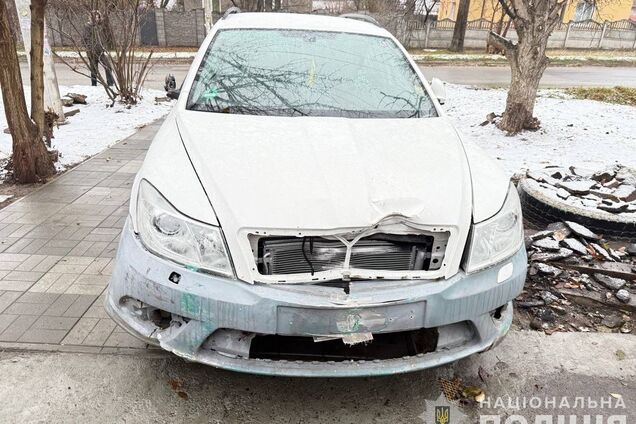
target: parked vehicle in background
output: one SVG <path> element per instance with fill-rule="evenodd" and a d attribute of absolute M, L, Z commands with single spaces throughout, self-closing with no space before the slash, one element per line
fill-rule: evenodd
<path fill-rule="evenodd" d="M 342 18 L 306 15 L 237 13 L 228 15 L 214 26 L 193 63 L 175 107 L 155 137 L 131 192 L 130 213 L 121 240 L 105 306 L 112 317 L 132 334 L 190 360 L 237 371 L 292 376 L 351 376 L 393 374 L 440 365 L 491 348 L 508 330 L 512 320 L 512 299 L 523 289 L 526 267 L 521 213 L 516 189 L 490 159 L 462 140 L 440 106 L 444 89 L 438 80 L 431 87 L 400 44 L 388 31 L 359 17 Z"/>

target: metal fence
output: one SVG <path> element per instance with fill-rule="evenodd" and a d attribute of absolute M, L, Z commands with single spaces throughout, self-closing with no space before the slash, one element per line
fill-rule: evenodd
<path fill-rule="evenodd" d="M 610 21 L 600 23 L 590 20 L 580 22 L 559 24 L 551 36 L 548 44 L 548 48 L 597 49 L 636 49 L 636 23 L 630 20 Z M 140 44 L 145 45 L 155 45 L 163 47 L 198 47 L 205 37 L 206 30 L 204 9 L 198 9 L 186 12 L 156 10 L 144 17 L 140 30 Z M 449 48 L 456 22 L 449 19 L 439 20 L 416 15 L 407 19 L 401 14 L 392 15 L 374 16 L 405 45 L 411 48 Z M 486 48 L 488 32 L 498 25 L 486 19 L 468 21 L 465 42 L 467 48 Z M 52 27 L 64 27 L 69 22 L 61 22 L 59 17 L 49 11 L 46 22 Z M 58 32 L 52 31 L 48 34 L 53 34 L 51 44 L 56 47 L 70 44 Z M 508 37 L 515 39 L 516 34 L 512 25 L 507 32 Z"/>
<path fill-rule="evenodd" d="M 550 37 L 547 48 L 578 49 L 636 49 L 636 23 L 629 20 L 598 22 L 590 20 L 559 24 Z M 402 43 L 411 48 L 449 48 L 455 24 L 453 20 L 445 19 L 443 20 L 412 20 L 399 22 L 393 25 L 391 30 Z M 485 48 L 489 32 L 498 25 L 486 19 L 468 21 L 464 47 L 471 48 Z M 516 39 L 516 34 L 513 25 L 508 30 L 507 36 L 512 39 Z"/>

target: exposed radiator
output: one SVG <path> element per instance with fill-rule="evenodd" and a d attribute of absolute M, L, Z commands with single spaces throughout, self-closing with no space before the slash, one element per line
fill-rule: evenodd
<path fill-rule="evenodd" d="M 317 237 L 271 237 L 259 239 L 259 271 L 265 275 L 308 273 L 343 268 L 345 264 L 346 247 L 341 241 Z M 350 264 L 351 268 L 374 270 L 405 271 L 429 270 L 431 263 L 431 254 L 434 238 L 428 235 L 406 236 L 377 234 L 360 240 L 352 246 Z"/>

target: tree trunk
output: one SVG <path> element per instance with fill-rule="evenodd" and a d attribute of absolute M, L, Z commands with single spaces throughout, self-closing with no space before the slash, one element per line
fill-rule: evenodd
<path fill-rule="evenodd" d="M 459 7 L 454 29 L 450 50 L 456 52 L 462 52 L 464 49 L 464 42 L 467 25 L 469 11 L 470 5 L 470 0 L 460 0 Z"/>
<path fill-rule="evenodd" d="M 507 96 L 506 107 L 501 120 L 498 124 L 499 128 L 510 133 L 517 133 L 523 130 L 534 130 L 538 129 L 540 122 L 533 117 L 534 107 L 538 86 L 543 73 L 547 66 L 548 60 L 544 53 L 545 46 L 542 46 L 543 40 L 547 43 L 547 38 L 541 36 L 537 37 L 525 32 L 520 32 L 519 44 L 506 48 L 506 52 L 511 68 L 511 84 Z"/>
<path fill-rule="evenodd" d="M 12 138 L 13 155 L 11 160 L 13 168 L 14 177 L 18 183 L 31 183 L 39 181 L 51 175 L 55 171 L 52 159 L 43 141 L 39 129 L 30 118 L 27 110 L 14 35 L 11 29 L 6 1 L 2 0 L 0 4 L 0 84 L 7 121 Z"/>
<path fill-rule="evenodd" d="M 274 3 L 274 10 L 276 11 L 280 11 L 281 7 L 281 0 L 275 0 Z"/>
<path fill-rule="evenodd" d="M 7 1 L 7 8 L 9 15 L 9 21 L 10 21 L 13 33 L 16 34 L 16 45 L 20 47 L 24 47 L 23 42 L 19 18 L 15 1 Z"/>
<path fill-rule="evenodd" d="M 540 123 L 533 115 L 538 85 L 549 61 L 546 55 L 548 40 L 552 32 L 562 19 L 567 2 L 562 0 L 544 0 L 537 2 L 529 2 L 525 0 L 499 0 L 502 10 L 511 19 L 519 40 L 515 43 L 504 37 L 510 26 L 509 21 L 503 30 L 503 35 L 490 31 L 488 43 L 500 49 L 505 51 L 511 70 L 511 85 L 508 92 L 506 107 L 501 120 L 497 125 L 501 129 L 510 133 L 517 133 L 525 129 L 536 130 Z"/>
<path fill-rule="evenodd" d="M 31 102 L 31 118 L 38 127 L 40 134 L 44 134 L 45 130 L 44 107 L 44 61 L 43 53 L 44 37 L 44 12 L 45 0 L 31 0 L 31 38 L 30 61 Z"/>

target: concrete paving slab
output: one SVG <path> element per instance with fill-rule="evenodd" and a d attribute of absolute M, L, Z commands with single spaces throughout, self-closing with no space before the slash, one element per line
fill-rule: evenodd
<path fill-rule="evenodd" d="M 106 315 L 101 305 L 94 304 L 106 288 L 116 252 L 118 239 L 128 212 L 128 201 L 135 174 L 141 165 L 146 151 L 160 125 L 152 123 L 132 136 L 83 163 L 29 195 L 0 211 L 0 340 L 26 346 L 34 344 L 51 346 L 71 343 L 101 346 L 107 345 L 115 349 L 144 347 L 138 341 L 119 332 L 113 333 L 115 325 Z"/>
<path fill-rule="evenodd" d="M 32 351 L 0 351 L 0 374 L 3 382 L 0 386 L 0 422 L 80 422 L 103 423 L 118 422 L 137 423 L 160 422 L 251 423 L 376 423 L 434 423 L 434 401 L 441 395 L 440 380 L 458 378 L 465 385 L 473 385 L 482 388 L 492 407 L 481 409 L 474 404 L 460 405 L 457 410 L 468 417 L 466 423 L 480 423 L 479 415 L 497 415 L 501 424 L 515 414 L 524 420 L 514 419 L 508 423 L 563 422 L 608 423 L 610 415 L 625 415 L 624 424 L 636 421 L 636 338 L 612 334 L 561 333 L 550 336 L 534 332 L 512 332 L 497 349 L 449 365 L 416 373 L 376 378 L 339 379 L 276 378 L 233 373 L 191 363 L 158 350 L 103 347 L 26 344 Z M 540 408 L 509 408 L 509 399 L 522 405 L 524 399 L 542 402 Z M 601 399 L 617 401 L 615 395 L 623 399 L 626 408 L 599 408 Z M 598 403 L 596 409 L 573 407 L 576 398 L 584 397 Z M 617 350 L 624 350 L 628 355 L 621 361 L 615 354 Z M 570 408 L 558 408 L 564 398 L 571 404 Z M 555 406 L 545 408 L 546 401 L 555 398 Z M 120 333 L 112 332 L 110 341 L 115 341 Z M 504 408 L 493 408 L 499 398 Z M 16 344 L 2 343 L 6 350 Z M 585 415 L 593 416 L 586 422 Z"/>

